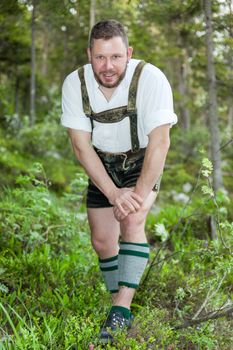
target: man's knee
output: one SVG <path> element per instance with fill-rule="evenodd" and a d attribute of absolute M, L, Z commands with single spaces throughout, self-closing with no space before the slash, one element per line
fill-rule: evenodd
<path fill-rule="evenodd" d="M 144 228 L 144 227 L 146 216 L 144 212 L 138 212 L 134 214 L 129 214 L 121 223 L 121 228 L 123 232 L 128 233 L 137 231 Z"/>
<path fill-rule="evenodd" d="M 154 191 L 153 193 L 152 191 L 150 195 L 146 201 L 140 208 L 136 213 L 129 214 L 125 219 L 121 221 L 121 230 L 123 230 L 123 232 L 132 232 L 143 229 L 145 224 L 146 218 L 154 201 L 156 197 Z"/>
<path fill-rule="evenodd" d="M 92 233 L 91 242 L 93 247 L 95 251 L 99 257 L 109 256 L 109 253 L 111 256 L 112 251 L 117 249 L 117 242 L 116 242 L 109 237 L 109 239 L 108 239 L 106 234 L 100 235 L 102 234 L 94 235 Z"/>
<path fill-rule="evenodd" d="M 105 240 L 101 237 L 92 235 L 91 242 L 94 249 L 99 256 L 101 256 L 107 249 L 107 244 L 106 240 Z"/>

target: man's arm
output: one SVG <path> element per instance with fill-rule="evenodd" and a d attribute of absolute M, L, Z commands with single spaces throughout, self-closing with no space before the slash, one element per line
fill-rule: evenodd
<path fill-rule="evenodd" d="M 163 171 L 164 166 L 167 153 L 169 148 L 170 142 L 169 134 L 170 128 L 170 124 L 166 124 L 153 129 L 149 135 L 149 142 L 147 146 L 144 160 L 141 172 L 134 189 L 135 193 L 139 194 L 143 201 L 147 198 Z M 124 220 L 133 211 L 128 210 L 128 212 L 122 213 L 116 205 L 114 208 L 114 215 L 118 221 Z"/>
<path fill-rule="evenodd" d="M 170 144 L 169 132 L 170 130 L 170 124 L 165 124 L 153 129 L 149 135 L 149 142 L 147 146 L 144 160 L 140 176 L 137 181 L 134 192 L 138 194 L 144 199 L 147 197 L 158 180 L 163 171 L 164 166 L 167 154 Z"/>
<path fill-rule="evenodd" d="M 91 133 L 83 131 L 71 129 L 68 129 L 75 155 L 93 182 L 108 199 L 111 204 L 116 205 L 122 214 L 131 211 L 136 211 L 140 206 L 142 202 L 141 198 L 138 194 L 127 188 L 122 188 L 124 189 L 117 188 L 107 173 L 102 163 L 91 144 Z"/>

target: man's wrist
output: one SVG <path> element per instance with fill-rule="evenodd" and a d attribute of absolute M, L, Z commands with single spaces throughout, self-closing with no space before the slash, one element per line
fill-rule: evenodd
<path fill-rule="evenodd" d="M 152 190 L 148 189 L 148 186 L 144 186 L 141 184 L 137 183 L 135 187 L 134 192 L 140 196 L 143 200 L 144 201 L 147 197 L 151 191 Z"/>
<path fill-rule="evenodd" d="M 111 189 L 105 194 L 108 199 L 110 203 L 110 204 L 115 205 L 115 202 L 117 195 L 116 196 L 117 188 L 114 184 Z"/>

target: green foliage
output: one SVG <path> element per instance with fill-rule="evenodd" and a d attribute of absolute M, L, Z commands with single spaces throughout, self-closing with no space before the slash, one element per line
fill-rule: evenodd
<path fill-rule="evenodd" d="M 212 310 L 216 312 L 232 303 L 231 273 L 233 264 L 232 255 L 233 244 L 232 223 L 228 220 L 231 201 L 225 192 L 221 191 L 215 195 L 212 189 L 210 177 L 212 170 L 212 164 L 204 154 L 197 182 L 189 194 L 188 200 L 184 205 L 179 201 L 172 205 L 166 205 L 157 215 L 150 215 L 147 225 L 150 240 L 155 245 L 151 259 L 151 264 L 145 277 L 141 293 L 137 298 L 144 300 L 145 304 L 168 310 L 170 322 L 176 328 L 178 323 L 182 324 L 185 320 L 198 319 Z M 185 349 L 190 346 L 195 345 L 202 349 L 229 349 L 220 325 L 224 321 L 226 334 L 231 334 L 231 321 L 221 319 L 217 321 L 209 321 L 198 326 L 189 327 L 173 332 L 171 349 Z M 216 222 L 217 236 L 215 240 L 211 240 L 211 228 L 208 221 L 213 216 Z M 156 287 L 154 282 L 156 279 Z"/>
<path fill-rule="evenodd" d="M 19 241 L 27 251 L 29 251 L 37 246 L 46 242 L 53 238 L 54 229 L 51 226 L 51 233 L 49 234 L 51 221 L 57 221 L 56 232 L 57 236 L 66 234 L 67 230 L 64 223 L 64 214 L 58 212 L 53 200 L 53 198 L 48 189 L 49 183 L 45 176 L 43 169 L 39 163 L 35 163 L 32 168 L 28 170 L 30 174 L 23 176 L 21 175 L 17 177 L 16 182 L 19 186 L 12 190 L 6 190 L 4 198 L 1 203 L 1 227 L 3 234 L 1 238 L 2 240 L 2 246 L 16 250 Z M 7 212 L 7 217 L 4 216 Z M 65 218 L 68 225 L 67 219 L 69 218 Z"/>
<path fill-rule="evenodd" d="M 110 301 L 99 272 L 97 258 L 91 247 L 84 202 L 87 177 L 74 161 L 66 130 L 60 127 L 58 119 L 61 113 L 60 88 L 65 75 L 86 61 L 86 47 L 89 29 L 89 1 L 37 1 L 36 36 L 36 60 L 37 66 L 36 91 L 37 124 L 29 126 L 30 38 L 30 1 L 1 1 L 0 66 L 1 70 L 0 105 L 0 180 L 1 184 L 0 213 L 0 349 L 62 349 L 87 349 L 90 343 L 95 344 L 95 349 L 102 349 L 97 343 L 96 335 L 109 309 Z M 213 311 L 217 312 L 232 304 L 233 231 L 232 180 L 232 152 L 230 111 L 232 102 L 232 17 L 224 4 L 216 0 L 213 4 L 216 48 L 215 53 L 223 165 L 225 191 L 213 192 L 211 176 L 213 169 L 207 154 L 200 153 L 199 149 L 208 149 L 209 135 L 206 118 L 207 106 L 206 56 L 204 42 L 203 13 L 200 2 L 190 1 L 128 1 L 96 0 L 96 20 L 115 17 L 126 25 L 135 56 L 155 64 L 165 72 L 171 83 L 175 99 L 175 108 L 182 125 L 182 102 L 190 114 L 191 127 L 188 131 L 180 126 L 171 130 L 171 143 L 158 202 L 148 218 L 146 228 L 151 245 L 150 264 L 132 306 L 136 318 L 132 329 L 126 334 L 119 334 L 115 345 L 107 345 L 105 349 L 150 350 L 215 349 L 230 350 L 233 342 L 231 318 L 222 318 L 179 329 L 175 328 L 196 315 L 197 319 Z M 182 71 L 187 91 L 183 95 L 180 90 Z M 217 235 L 215 240 L 210 239 L 214 223 Z"/>
<path fill-rule="evenodd" d="M 29 118 L 26 116 L 21 120 L 11 117 L 6 123 L 6 133 L 0 127 L 0 163 L 2 170 L 0 176 L 2 185 L 14 184 L 16 176 L 22 173 L 25 174 L 35 161 L 40 162 L 47 170 L 47 175 L 51 182 L 53 188 L 58 191 L 69 183 L 77 171 L 77 166 L 74 162 L 74 159 L 71 152 L 71 148 L 66 129 L 60 127 L 57 121 L 57 116 L 60 111 L 60 103 L 54 101 L 53 109 L 48 113 L 46 122 L 37 123 L 33 128 L 29 124 Z"/>
<path fill-rule="evenodd" d="M 86 185 L 86 175 L 78 173 L 69 186 L 69 191 L 59 199 L 49 190 L 49 182 L 41 164 L 35 163 L 26 174 L 17 177 L 17 186 L 13 189 L 7 188 L 2 195 L 0 209 L 0 229 L 2 233 L 0 239 L 0 293 L 1 297 L 0 308 L 2 349 L 87 349 L 89 344 L 94 344 L 96 349 L 102 348 L 98 343 L 96 336 L 110 306 L 110 301 L 99 272 L 97 259 L 91 247 L 85 213 L 76 211 L 80 206 Z M 200 212 L 195 218 L 196 205 L 200 211 L 200 203 L 206 200 L 201 193 L 201 184 L 189 204 L 165 206 L 155 217 L 152 213 L 147 224 L 147 230 L 156 243 L 152 248 L 151 263 L 132 306 L 136 317 L 132 329 L 126 334 L 118 334 L 115 345 L 107 345 L 105 349 L 180 349 L 197 346 L 202 349 L 217 349 L 228 350 L 232 340 L 231 321 L 221 319 L 178 330 L 174 327 L 193 317 L 199 311 L 197 318 L 212 310 L 218 310 L 231 301 L 232 295 L 232 272 L 233 261 L 229 251 L 233 246 L 232 225 L 227 219 L 227 208 L 222 212 L 223 205 L 227 206 L 229 201 L 225 194 L 219 193 L 215 198 L 205 195 L 212 204 L 202 206 L 203 214 L 218 208 L 221 232 L 221 238 L 212 242 L 208 237 L 195 237 L 195 232 Z M 209 161 L 203 160 L 203 170 L 211 167 Z M 194 216 L 191 227 L 186 222 Z M 207 178 L 204 170 L 203 181 Z M 225 333 L 229 335 L 226 340 Z"/>
<path fill-rule="evenodd" d="M 99 273 L 97 269 L 96 258 L 93 254 L 88 237 L 86 221 L 80 216 L 74 215 L 74 209 L 79 206 L 78 201 L 83 200 L 79 197 L 70 212 L 62 200 L 58 201 L 49 190 L 49 185 L 43 169 L 39 163 L 35 163 L 32 168 L 28 170 L 28 175 L 17 177 L 17 186 L 14 190 L 7 189 L 1 198 L 0 213 L 1 224 L 0 253 L 0 291 L 2 298 L 0 315 L 2 320 L 1 329 L 4 348 L 30 349 L 33 343 L 34 349 L 41 348 L 41 343 L 45 349 L 49 347 L 64 348 L 61 343 L 71 347 L 73 339 L 61 330 L 67 331 L 71 327 L 76 329 L 80 319 L 90 314 L 96 303 L 96 299 L 90 301 L 95 287 L 100 284 Z M 83 190 L 84 180 L 80 180 L 80 187 L 76 179 L 74 189 L 80 192 Z M 101 284 L 96 294 L 97 299 L 103 293 Z M 75 333 L 75 341 L 80 342 L 79 336 Z M 87 322 L 86 326 L 88 335 L 91 331 Z M 89 309 L 85 308 L 88 300 Z M 52 334 L 56 333 L 55 340 Z M 85 289 L 88 283 L 88 291 Z"/>

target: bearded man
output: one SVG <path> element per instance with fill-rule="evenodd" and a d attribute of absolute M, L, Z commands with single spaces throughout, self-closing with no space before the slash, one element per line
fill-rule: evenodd
<path fill-rule="evenodd" d="M 88 52 L 89 63 L 68 75 L 63 84 L 62 105 L 63 109 L 62 125 L 68 128 L 75 155 L 89 177 L 89 182 L 86 201 L 88 217 L 91 233 L 91 242 L 99 258 L 99 263 L 107 289 L 112 295 L 113 304 L 104 324 L 101 328 L 99 337 L 102 342 L 112 341 L 115 330 L 130 327 L 133 319 L 130 307 L 133 298 L 147 264 L 149 256 L 149 247 L 145 233 L 145 223 L 147 215 L 157 196 L 167 153 L 170 145 L 169 136 L 170 127 L 178 121 L 173 109 L 172 91 L 165 75 L 154 65 L 132 58 L 133 48 L 129 46 L 127 36 L 122 24 L 114 20 L 106 20 L 95 24 L 90 33 Z"/>

